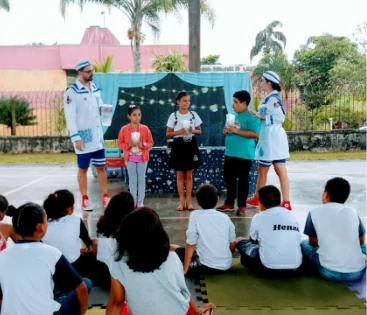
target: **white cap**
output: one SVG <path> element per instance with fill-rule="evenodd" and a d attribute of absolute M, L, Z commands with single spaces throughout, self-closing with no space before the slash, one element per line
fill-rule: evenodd
<path fill-rule="evenodd" d="M 77 62 L 76 67 L 76 71 L 78 71 L 84 68 L 85 67 L 90 66 L 91 64 L 89 60 L 83 59 L 85 60 L 81 60 Z"/>
<path fill-rule="evenodd" d="M 280 79 L 277 73 L 276 73 L 272 71 L 266 71 L 263 73 L 263 77 L 269 81 L 274 83 L 279 84 L 280 80 Z"/>

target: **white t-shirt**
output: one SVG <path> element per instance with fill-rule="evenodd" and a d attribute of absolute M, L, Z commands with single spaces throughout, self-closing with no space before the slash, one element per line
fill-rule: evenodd
<path fill-rule="evenodd" d="M 80 217 L 75 216 L 71 215 L 67 215 L 63 217 L 56 220 L 48 221 L 48 228 L 46 233 L 42 240 L 46 244 L 50 245 L 59 249 L 62 253 L 68 260 L 70 263 L 74 263 L 80 256 L 81 242 L 80 244 L 81 230 L 81 225 L 85 223 L 83 223 Z"/>
<path fill-rule="evenodd" d="M 100 237 L 102 238 L 98 238 L 97 252 L 97 256 L 96 257 L 98 261 L 105 263 L 109 268 L 111 263 L 114 259 L 117 246 L 117 244 L 116 239 L 115 239 L 111 237 L 110 238 L 104 237 Z"/>
<path fill-rule="evenodd" d="M 0 283 L 3 294 L 3 300 L 1 312 L 2 315 L 51 315 L 60 309 L 60 304 L 54 300 L 54 296 L 53 292 L 54 286 L 53 277 L 57 274 L 58 285 L 68 292 L 74 289 L 80 284 L 82 280 L 59 250 L 51 246 L 38 242 L 28 242 L 24 241 L 15 244 L 12 248 L 5 249 L 0 255 Z"/>
<path fill-rule="evenodd" d="M 264 266 L 270 269 L 296 269 L 302 264 L 302 256 L 300 244 L 301 242 L 301 235 L 299 229 L 299 225 L 293 213 L 281 207 L 273 207 L 255 215 L 252 220 L 250 230 L 250 238 L 259 242 L 260 247 L 259 252 L 261 261 Z"/>
<path fill-rule="evenodd" d="M 365 235 L 365 230 L 356 210 L 343 204 L 330 202 L 319 206 L 311 210 L 307 219 L 304 233 L 310 237 L 317 238 L 319 246 L 318 253 L 321 266 L 333 271 L 345 273 L 359 272 L 366 267 L 366 257 L 361 250 L 359 238 Z"/>
<path fill-rule="evenodd" d="M 113 261 L 110 268 L 111 276 L 119 281 L 124 287 L 126 296 L 126 300 L 128 304 L 132 314 L 167 315 L 185 315 L 189 309 L 190 294 L 185 282 L 182 264 L 176 253 L 170 251 L 167 259 L 160 267 L 160 268 L 148 273 L 139 272 L 135 272 L 128 267 L 125 256 L 120 262 Z"/>
<path fill-rule="evenodd" d="M 193 245 L 197 245 L 196 251 L 202 264 L 209 267 L 220 270 L 228 270 L 233 264 L 232 252 L 229 247 L 230 243 L 234 242 L 236 237 L 234 225 L 228 216 L 215 210 L 194 210 L 190 216 L 188 229 L 186 233 L 187 237 L 187 244 Z"/>
<path fill-rule="evenodd" d="M 175 115 L 175 113 L 172 113 L 169 118 L 167 123 L 167 127 L 171 128 L 175 131 L 183 129 L 183 126 L 182 121 L 186 120 L 190 121 L 190 124 L 192 128 L 196 128 L 196 127 L 201 125 L 202 121 L 196 112 L 192 111 L 187 113 L 183 115 L 179 113 L 179 111 L 176 112 L 177 116 L 177 124 L 175 125 L 176 120 Z M 176 138 L 179 137 L 183 137 L 183 135 L 178 135 L 174 137 Z"/>

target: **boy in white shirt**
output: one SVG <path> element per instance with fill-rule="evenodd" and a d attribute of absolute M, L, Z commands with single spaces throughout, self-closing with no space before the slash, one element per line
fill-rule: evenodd
<path fill-rule="evenodd" d="M 305 227 L 304 234 L 309 235 L 309 240 L 304 240 L 301 245 L 304 254 L 307 259 L 320 276 L 329 280 L 340 281 L 354 281 L 359 279 L 366 273 L 366 260 L 365 229 L 356 210 L 343 204 L 348 200 L 350 192 L 350 185 L 348 181 L 342 178 L 337 177 L 327 181 L 322 198 L 323 204 L 311 210 L 308 215 Z"/>
<path fill-rule="evenodd" d="M 241 255 L 241 263 L 258 274 L 265 276 L 274 276 L 279 277 L 295 275 L 302 262 L 302 256 L 300 244 L 301 240 L 301 236 L 298 223 L 293 213 L 281 207 L 281 195 L 279 190 L 275 186 L 267 185 L 259 189 L 258 193 L 260 213 L 256 214 L 252 220 L 250 230 L 250 239 L 248 240 L 242 237 L 237 238 L 236 242 L 236 246 Z"/>
<path fill-rule="evenodd" d="M 213 185 L 207 184 L 201 184 L 196 192 L 197 204 L 204 210 L 196 210 L 192 212 L 190 216 L 188 229 L 186 233 L 187 237 L 186 248 L 181 247 L 174 249 L 183 262 L 185 275 L 190 270 L 200 266 L 200 272 L 209 273 L 214 273 L 230 269 L 233 264 L 232 254 L 235 249 L 235 240 L 236 238 L 234 225 L 228 216 L 215 210 L 216 205 L 219 200 L 217 190 Z"/>

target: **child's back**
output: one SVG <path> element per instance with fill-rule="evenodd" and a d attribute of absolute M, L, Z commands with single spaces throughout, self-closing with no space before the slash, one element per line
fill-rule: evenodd
<path fill-rule="evenodd" d="M 356 210 L 341 203 L 330 202 L 319 206 L 310 211 L 310 219 L 306 222 L 305 233 L 311 237 L 317 237 L 319 248 L 317 252 L 322 266 L 331 270 L 347 273 L 361 271 L 365 266 L 366 257 L 361 251 L 359 236 L 363 232 L 364 228 Z"/>
<path fill-rule="evenodd" d="M 259 253 L 262 264 L 269 269 L 297 269 L 301 264 L 302 260 L 302 256 L 300 244 L 301 240 L 301 235 L 299 229 L 299 225 L 297 220 L 293 213 L 283 207 L 277 206 L 257 214 L 253 217 L 250 230 L 250 235 L 251 239 L 257 241 L 260 245 Z"/>
<path fill-rule="evenodd" d="M 228 216 L 215 210 L 210 210 L 197 210 L 192 212 L 190 216 L 189 225 L 187 232 L 187 244 L 191 245 L 196 244 L 196 250 L 201 264 L 214 269 L 223 270 L 229 269 L 233 265 L 232 253 L 230 249 L 230 245 L 235 239 L 235 228 L 232 222 Z"/>
<path fill-rule="evenodd" d="M 71 263 L 75 262 L 80 256 L 80 251 L 81 247 L 80 240 L 81 224 L 84 224 L 80 217 L 75 216 L 71 215 L 68 215 L 61 218 L 54 220 L 48 222 L 48 228 L 46 233 L 42 240 L 46 244 L 50 245 L 59 249 L 64 255 L 68 260 Z"/>

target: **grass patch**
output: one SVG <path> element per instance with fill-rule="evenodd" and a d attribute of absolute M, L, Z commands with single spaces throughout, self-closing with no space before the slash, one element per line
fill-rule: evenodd
<path fill-rule="evenodd" d="M 39 154 L 35 153 L 33 154 L 0 154 L 0 163 L 4 164 L 11 163 L 76 163 L 76 155 L 72 153 Z M 321 160 L 366 160 L 366 151 L 345 151 L 341 152 L 291 152 L 291 156 L 289 160 L 294 161 Z"/>
<path fill-rule="evenodd" d="M 291 151 L 289 160 L 293 161 L 322 160 L 366 160 L 366 151 L 342 151 L 340 152 L 292 152 Z"/>

